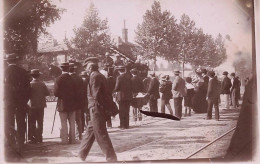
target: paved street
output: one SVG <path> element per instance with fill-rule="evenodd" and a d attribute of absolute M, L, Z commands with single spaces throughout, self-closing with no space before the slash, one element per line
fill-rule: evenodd
<path fill-rule="evenodd" d="M 143 123 L 137 122 L 137 125 L 133 122 L 130 123 L 131 128 L 126 130 L 121 130 L 115 127 L 117 127 L 119 123 L 118 116 L 113 120 L 113 128 L 108 131 L 119 160 L 122 161 L 147 160 L 184 159 L 197 150 L 223 134 L 233 128 L 236 124 L 239 112 L 239 109 L 220 109 L 220 121 L 210 120 L 205 120 L 205 114 L 194 114 L 193 112 L 191 117 L 185 117 L 180 121 L 175 121 L 166 119 L 147 117 L 145 117 Z M 55 107 L 55 103 L 49 103 L 45 113 L 44 134 L 44 143 L 36 145 L 28 144 L 25 149 L 22 155 L 27 162 L 55 162 L 59 163 L 66 162 L 81 162 L 77 156 L 79 144 L 67 145 L 60 145 L 59 130 L 60 125 L 59 118 L 57 113 L 54 130 L 54 134 L 50 134 L 54 111 Z M 207 158 L 220 157 L 224 156 L 234 131 L 228 135 L 192 157 L 190 158 Z M 96 142 L 95 142 L 86 161 L 89 162 L 104 162 L 105 158 Z"/>

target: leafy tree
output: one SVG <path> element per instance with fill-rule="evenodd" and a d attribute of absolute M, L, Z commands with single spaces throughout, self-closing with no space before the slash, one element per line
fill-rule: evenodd
<path fill-rule="evenodd" d="M 77 50 L 78 55 L 79 54 L 78 58 L 82 58 L 87 55 L 88 56 L 93 56 L 104 55 L 105 53 L 109 48 L 109 47 L 112 43 L 111 37 L 110 36 L 108 32 L 109 32 L 109 28 L 107 24 L 108 23 L 107 19 L 103 20 L 99 17 L 99 13 L 97 9 L 95 7 L 93 3 L 92 2 L 88 10 L 81 26 L 82 27 L 75 28 L 74 30 L 75 36 L 71 41 L 72 45 L 74 45 Z"/>
<path fill-rule="evenodd" d="M 18 3 L 16 0 L 5 0 L 6 13 L 10 11 L 5 19 L 4 26 L 4 48 L 6 53 L 17 53 L 20 55 L 31 54 L 34 58 L 37 54 L 38 38 L 41 33 L 46 33 L 46 29 L 50 24 L 55 22 L 56 20 L 60 19 L 60 15 L 65 9 L 58 9 L 55 5 L 51 4 L 50 0 L 43 0 L 23 1 L 15 7 L 14 6 Z M 11 10 L 11 8 L 14 7 L 14 8 Z"/>
<path fill-rule="evenodd" d="M 174 58 L 176 49 L 177 40 L 179 40 L 175 38 L 178 36 L 176 32 L 177 32 L 177 27 L 176 20 L 171 14 L 169 11 L 161 11 L 161 9 L 160 2 L 156 1 L 155 0 L 153 4 L 151 10 L 147 10 L 144 16 L 143 15 L 143 20 L 142 24 L 138 24 L 135 41 L 141 48 L 140 54 L 142 54 L 146 59 L 150 59 L 154 61 L 154 64 L 156 61 L 156 56 L 158 56 L 166 58 Z"/>

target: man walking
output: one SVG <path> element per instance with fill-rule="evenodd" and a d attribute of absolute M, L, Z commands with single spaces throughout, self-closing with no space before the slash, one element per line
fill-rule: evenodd
<path fill-rule="evenodd" d="M 107 131 L 106 126 L 105 110 L 107 110 L 106 99 L 109 96 L 107 92 L 106 78 L 98 71 L 98 59 L 94 57 L 91 57 L 85 60 L 84 66 L 89 75 L 88 96 L 88 105 L 91 117 L 91 120 L 87 129 L 87 131 L 81 142 L 79 153 L 79 157 L 84 161 L 88 155 L 91 148 L 95 139 L 97 140 L 98 144 L 105 155 L 108 162 L 112 162 L 117 161 L 117 158 L 112 144 Z"/>
<path fill-rule="evenodd" d="M 76 108 L 77 110 L 76 103 L 76 86 L 75 82 L 71 76 L 69 74 L 69 63 L 62 63 L 61 65 L 62 73 L 57 79 L 55 82 L 54 89 L 54 95 L 58 98 L 58 102 L 57 102 L 59 114 L 61 122 L 61 144 L 66 144 L 70 143 L 72 144 L 76 143 L 75 136 L 75 126 Z M 68 131 L 67 120 L 69 123 L 69 134 Z"/>
<path fill-rule="evenodd" d="M 18 151 L 20 152 L 23 147 L 25 139 L 26 125 L 25 118 L 26 120 L 27 107 L 27 103 L 29 99 L 30 95 L 30 83 L 29 76 L 25 69 L 21 68 L 18 64 L 19 64 L 19 56 L 15 54 L 7 55 L 5 61 L 7 62 L 8 66 L 5 71 L 4 76 L 4 92 L 5 114 L 4 118 L 5 128 L 5 138 L 6 140 L 5 145 L 11 149 L 14 149 L 15 143 L 15 139 L 18 144 Z M 17 125 L 17 136 L 15 130 L 15 120 Z M 10 150 L 7 147 L 6 151 Z"/>
<path fill-rule="evenodd" d="M 119 107 L 120 128 L 124 129 L 128 129 L 129 127 L 129 116 L 130 104 L 132 100 L 133 95 L 132 94 L 132 84 L 130 76 L 126 73 L 125 72 L 125 68 L 124 66 L 120 66 L 119 65 L 118 70 L 120 74 L 117 78 L 115 87 L 114 92 L 117 92 L 116 99 L 118 101 Z"/>
<path fill-rule="evenodd" d="M 221 86 L 221 94 L 223 94 L 225 104 L 225 108 L 228 109 L 229 109 L 230 105 L 230 91 L 231 85 L 232 87 L 231 81 L 228 77 L 228 72 L 226 71 L 223 72 L 223 78 L 224 76 Z"/>
<path fill-rule="evenodd" d="M 149 97 L 149 101 L 150 111 L 153 112 L 158 112 L 158 104 L 157 100 L 160 98 L 159 89 L 159 85 L 160 85 L 159 81 L 156 77 L 155 73 L 151 73 L 153 74 L 150 74 L 151 78 L 149 86 L 147 93 L 147 94 Z"/>
<path fill-rule="evenodd" d="M 207 118 L 205 119 L 209 120 L 212 119 L 212 109 L 214 104 L 215 112 L 215 118 L 218 122 L 219 118 L 219 108 L 218 104 L 219 105 L 218 101 L 219 99 L 218 82 L 217 78 L 214 78 L 215 74 L 213 71 L 210 71 L 208 72 L 209 80 L 207 94 L 208 107 L 207 112 Z"/>
<path fill-rule="evenodd" d="M 175 111 L 175 115 L 181 119 L 182 115 L 182 102 L 183 98 L 186 94 L 185 87 L 185 81 L 179 76 L 180 72 L 181 71 L 175 70 L 174 72 L 175 78 L 173 82 L 173 87 L 172 85 L 173 93 L 174 105 Z"/>

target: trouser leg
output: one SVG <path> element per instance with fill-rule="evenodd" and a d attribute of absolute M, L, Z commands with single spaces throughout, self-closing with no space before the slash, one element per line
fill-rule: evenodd
<path fill-rule="evenodd" d="M 16 113 L 17 130 L 17 132 L 18 143 L 21 147 L 24 143 L 25 139 L 26 125 L 26 120 L 25 122 L 26 117 L 26 113 L 25 109 L 21 108 L 17 108 Z"/>
<path fill-rule="evenodd" d="M 230 108 L 230 94 L 224 94 L 224 98 L 225 102 L 224 100 L 225 104 L 225 108 L 228 109 Z"/>
<path fill-rule="evenodd" d="M 107 161 L 111 162 L 112 161 L 116 161 L 117 159 L 112 143 L 110 139 L 107 131 L 105 122 L 101 115 L 94 115 L 92 121 L 93 127 L 93 131 L 98 144 L 100 147 L 102 151 L 106 156 Z"/>
<path fill-rule="evenodd" d="M 86 125 L 85 122 L 85 116 L 83 108 L 81 111 L 81 115 L 82 129 L 82 133 L 83 133 Z"/>
<path fill-rule="evenodd" d="M 207 115 L 207 119 L 211 119 L 212 118 L 212 114 L 213 102 L 212 100 L 208 100 L 208 104 Z"/>
<path fill-rule="evenodd" d="M 79 150 L 79 157 L 83 159 L 84 161 L 85 159 L 89 153 L 90 150 L 95 140 L 94 132 L 93 131 L 93 127 L 91 121 L 88 123 L 90 123 L 87 128 L 86 133 L 83 137 L 81 141 L 80 147 Z"/>
<path fill-rule="evenodd" d="M 82 129 L 81 114 L 81 110 L 77 110 L 76 113 L 76 119 L 77 129 L 79 136 L 80 141 L 82 138 Z"/>
<path fill-rule="evenodd" d="M 5 134 L 5 138 L 6 140 L 5 144 L 7 144 L 13 146 L 15 145 L 15 133 L 16 135 L 15 126 L 15 108 L 6 108 L 5 111 L 4 119 L 4 123 L 5 131 L 4 129 Z"/>
<path fill-rule="evenodd" d="M 35 135 L 36 121 L 34 117 L 35 117 L 34 115 L 35 109 L 30 109 L 29 113 L 28 114 L 28 140 L 34 141 L 35 139 Z"/>
<path fill-rule="evenodd" d="M 161 113 L 165 113 L 165 100 L 163 99 L 161 99 Z"/>
<path fill-rule="evenodd" d="M 125 121 L 124 126 L 125 128 L 129 128 L 129 118 L 130 106 L 130 102 L 126 101 L 128 102 L 125 102 Z"/>
<path fill-rule="evenodd" d="M 219 106 L 218 101 L 217 99 L 214 103 L 215 115 L 215 119 L 218 120 L 219 120 L 220 117 L 219 112 Z"/>
<path fill-rule="evenodd" d="M 61 135 L 60 134 L 61 138 L 61 142 L 65 144 L 68 143 L 68 127 L 67 123 L 68 117 L 68 113 L 66 112 L 61 112 L 59 113 L 61 124 L 61 131 L 60 129 Z"/>
<path fill-rule="evenodd" d="M 175 115 L 180 118 L 182 117 L 182 97 L 177 97 L 179 98 L 174 98 L 174 105 L 175 111 Z"/>
<path fill-rule="evenodd" d="M 166 106 L 169 111 L 172 116 L 173 114 L 173 110 L 172 109 L 169 101 L 171 100 L 168 99 L 166 100 L 165 101 Z"/>
<path fill-rule="evenodd" d="M 107 127 L 111 127 L 110 128 L 112 127 L 112 123 L 111 116 L 107 121 Z"/>
<path fill-rule="evenodd" d="M 75 127 L 76 115 L 76 111 L 72 111 L 74 112 L 70 112 L 68 113 L 69 117 L 68 119 L 69 121 L 69 141 L 70 143 L 74 143 L 76 142 L 75 135 Z"/>
<path fill-rule="evenodd" d="M 140 122 L 142 120 L 142 116 L 141 111 L 140 113 L 141 108 L 137 110 L 137 116 L 139 119 Z"/>
<path fill-rule="evenodd" d="M 124 125 L 124 116 L 125 118 L 124 113 L 124 102 L 119 102 L 119 113 L 120 125 L 121 129 Z"/>
<path fill-rule="evenodd" d="M 133 121 L 137 121 L 137 108 L 133 107 Z"/>
<path fill-rule="evenodd" d="M 38 111 L 37 120 L 38 127 L 37 130 L 38 128 L 37 133 L 37 140 L 38 142 L 42 142 L 43 135 L 42 137 L 43 131 L 43 126 L 44 112 L 44 108 L 40 108 Z"/>

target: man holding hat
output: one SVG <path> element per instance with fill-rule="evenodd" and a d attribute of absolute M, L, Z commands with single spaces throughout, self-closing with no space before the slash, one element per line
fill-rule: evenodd
<path fill-rule="evenodd" d="M 26 111 L 28 101 L 30 96 L 30 85 L 29 76 L 25 69 L 24 69 L 18 65 L 19 61 L 19 56 L 16 54 L 10 54 L 6 56 L 5 61 L 7 62 L 8 66 L 5 71 L 4 76 L 4 103 L 5 115 L 4 119 L 5 127 L 5 137 L 6 141 L 5 144 L 15 146 L 15 139 L 18 143 L 18 147 L 20 152 L 24 144 L 25 139 L 26 125 L 25 119 L 27 110 Z M 17 136 L 15 130 L 15 120 L 17 124 Z M 7 149 L 4 150 L 8 151 Z"/>
<path fill-rule="evenodd" d="M 160 84 L 158 79 L 156 78 L 155 73 L 156 72 L 154 72 L 150 74 L 151 78 L 149 86 L 147 93 L 147 94 L 149 97 L 149 101 L 150 111 L 153 112 L 158 112 L 158 103 L 157 101 L 160 97 L 159 90 L 159 86 Z"/>
<path fill-rule="evenodd" d="M 130 76 L 126 73 L 125 68 L 124 66 L 118 66 L 117 68 L 119 72 L 120 75 L 117 77 L 114 92 L 117 92 L 116 97 L 116 99 L 119 105 L 119 112 L 120 124 L 120 128 L 127 129 L 129 128 L 129 116 L 130 104 L 132 100 L 133 96 L 132 91 L 132 82 Z"/>
<path fill-rule="evenodd" d="M 173 82 L 173 87 L 172 85 L 173 93 L 174 105 L 175 111 L 175 115 L 180 118 L 182 117 L 182 101 L 184 96 L 186 96 L 185 85 L 185 83 L 184 79 L 183 79 L 178 75 L 180 75 L 180 71 L 179 70 L 175 70 L 174 72 L 175 78 Z"/>
<path fill-rule="evenodd" d="M 39 78 L 42 73 L 37 69 L 32 69 L 30 73 L 33 79 L 30 83 L 31 87 L 31 94 L 29 104 L 30 108 L 29 115 L 29 120 L 31 120 L 31 122 L 29 122 L 29 128 L 31 128 L 30 132 L 31 131 L 32 132 L 31 141 L 35 143 L 37 143 L 35 142 L 41 143 L 43 138 L 42 136 L 43 130 L 44 108 L 47 107 L 45 97 L 50 95 L 48 94 L 50 94 L 44 82 L 40 81 Z M 36 121 L 38 126 L 36 129 Z"/>
<path fill-rule="evenodd" d="M 77 96 L 76 88 L 76 84 L 72 77 L 69 74 L 69 67 L 70 69 L 69 63 L 62 63 L 60 66 L 62 70 L 62 74 L 56 79 L 54 87 L 54 95 L 59 98 L 58 99 L 57 109 L 58 109 L 61 122 L 61 142 L 62 144 L 66 144 L 70 143 L 72 144 L 76 143 L 75 134 L 75 122 L 77 106 L 76 103 L 76 94 Z M 69 122 L 69 127 L 68 129 L 67 122 Z"/>
<path fill-rule="evenodd" d="M 84 65 L 85 69 L 89 75 L 88 94 L 88 107 L 90 112 L 91 120 L 88 126 L 87 131 L 81 142 L 79 153 L 79 157 L 84 161 L 88 155 L 91 148 L 95 139 L 97 140 L 98 144 L 103 152 L 106 156 L 106 160 L 109 162 L 118 161 L 112 144 L 107 131 L 106 126 L 106 122 L 107 118 L 105 110 L 108 110 L 107 100 L 109 95 L 108 96 L 106 78 L 98 70 L 98 59 L 94 57 L 90 57 L 85 60 Z"/>
<path fill-rule="evenodd" d="M 208 120 L 212 119 L 212 110 L 214 104 L 215 112 L 215 118 L 218 122 L 220 116 L 219 115 L 219 105 L 218 101 L 219 99 L 218 82 L 217 78 L 215 77 L 215 73 L 212 71 L 210 71 L 208 72 L 209 80 L 207 94 L 207 98 L 206 98 L 208 102 L 207 117 L 206 119 Z"/>
<path fill-rule="evenodd" d="M 225 104 L 225 108 L 228 109 L 229 109 L 230 105 L 230 89 L 232 85 L 231 82 L 230 78 L 228 77 L 228 73 L 229 72 L 225 71 L 223 73 L 223 80 L 221 84 L 221 94 L 223 94 Z"/>

